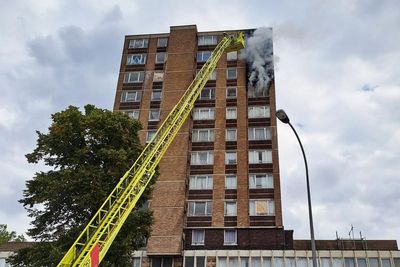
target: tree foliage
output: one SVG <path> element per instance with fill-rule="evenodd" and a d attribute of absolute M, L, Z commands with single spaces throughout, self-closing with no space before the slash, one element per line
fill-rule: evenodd
<path fill-rule="evenodd" d="M 21 242 L 26 241 L 24 236 L 22 234 L 20 235 L 16 235 L 18 234 L 14 231 L 9 231 L 6 224 L 0 224 L 0 245 L 4 243 L 6 243 L 10 241 L 19 242 Z"/>
<path fill-rule="evenodd" d="M 51 266 L 56 265 L 103 202 L 122 176 L 141 152 L 142 148 L 139 141 L 138 132 L 141 128 L 140 123 L 119 112 L 114 113 L 109 111 L 97 108 L 92 105 L 86 105 L 83 113 L 76 107 L 71 106 L 65 110 L 52 115 L 52 123 L 47 134 L 37 131 L 38 136 L 37 145 L 33 152 L 26 155 L 28 162 L 35 164 L 42 162 L 50 168 L 46 171 L 37 172 L 32 179 L 27 181 L 23 196 L 20 201 L 24 206 L 33 220 L 27 234 L 41 243 L 30 248 L 21 250 L 10 262 L 17 266 Z M 149 236 L 152 219 L 151 212 L 147 209 L 136 209 L 129 217 L 115 240 L 101 266 L 126 266 L 130 264 L 131 252 L 143 244 L 143 240 Z M 138 205 L 139 206 L 148 199 L 150 189 L 146 189 Z"/>

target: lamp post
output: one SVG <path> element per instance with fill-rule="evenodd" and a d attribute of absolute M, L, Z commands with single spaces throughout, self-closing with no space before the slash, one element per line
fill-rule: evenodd
<path fill-rule="evenodd" d="M 285 112 L 285 111 L 281 109 L 276 111 L 276 117 L 282 122 L 289 125 L 295 134 L 301 148 L 304 160 L 306 173 L 307 195 L 308 201 L 309 221 L 310 227 L 311 243 L 312 255 L 313 267 L 317 267 L 316 247 L 315 242 L 312 211 L 311 198 L 310 189 L 309 178 L 308 167 L 306 157 L 303 146 L 299 137 L 295 129 L 290 122 L 289 118 Z"/>

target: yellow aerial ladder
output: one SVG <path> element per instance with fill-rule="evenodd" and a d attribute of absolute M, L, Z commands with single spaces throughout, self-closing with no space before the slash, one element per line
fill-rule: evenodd
<path fill-rule="evenodd" d="M 124 175 L 65 255 L 57 266 L 86 266 L 95 267 L 101 262 L 126 219 L 131 212 L 153 176 L 155 172 L 156 167 L 188 116 L 189 116 L 195 102 L 210 76 L 215 69 L 217 63 L 224 52 L 236 51 L 244 48 L 244 39 L 242 31 L 231 35 L 225 34 L 224 38 L 220 41 L 205 64 L 198 73 L 181 98 L 169 114 L 156 133 L 151 142 L 147 144 L 140 155 L 132 166 Z"/>

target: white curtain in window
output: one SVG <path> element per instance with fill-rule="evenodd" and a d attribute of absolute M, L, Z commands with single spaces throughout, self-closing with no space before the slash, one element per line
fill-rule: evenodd
<path fill-rule="evenodd" d="M 225 236 L 224 243 L 227 244 L 236 244 L 236 230 L 225 230 Z"/>
<path fill-rule="evenodd" d="M 227 264 L 227 258 L 225 257 L 218 257 L 218 263 L 217 267 L 228 267 Z"/>
<path fill-rule="evenodd" d="M 225 202 L 225 215 L 228 216 L 236 216 L 236 202 Z"/>
<path fill-rule="evenodd" d="M 251 257 L 251 267 L 261 267 L 261 258 L 259 257 Z"/>
<path fill-rule="evenodd" d="M 229 257 L 229 267 L 238 267 L 238 258 L 236 257 Z"/>
<path fill-rule="evenodd" d="M 307 258 L 303 257 L 298 257 L 297 260 L 297 267 L 306 267 L 308 266 L 307 262 Z"/>
<path fill-rule="evenodd" d="M 282 257 L 275 257 L 274 260 L 274 267 L 284 267 L 284 262 Z"/>
<path fill-rule="evenodd" d="M 193 230 L 192 233 L 192 243 L 195 244 L 204 244 L 204 239 L 205 231 L 203 230 Z"/>
<path fill-rule="evenodd" d="M 226 132 L 226 140 L 229 141 L 235 141 L 236 139 L 236 129 L 227 129 Z"/>
<path fill-rule="evenodd" d="M 236 189 L 237 187 L 237 181 L 236 176 L 226 176 L 226 181 L 225 179 L 226 184 L 226 186 L 225 184 L 226 189 Z"/>
<path fill-rule="evenodd" d="M 286 257 L 285 260 L 285 267 L 295 267 L 295 259 L 292 257 Z"/>
<path fill-rule="evenodd" d="M 265 267 L 269 267 L 273 266 L 271 264 L 271 258 L 269 257 L 263 257 L 263 261 L 262 266 Z"/>
<path fill-rule="evenodd" d="M 237 109 L 235 108 L 227 108 L 226 113 L 226 119 L 236 119 L 237 117 Z"/>
<path fill-rule="evenodd" d="M 241 267 L 249 267 L 249 259 L 246 257 L 241 257 L 240 260 Z"/>

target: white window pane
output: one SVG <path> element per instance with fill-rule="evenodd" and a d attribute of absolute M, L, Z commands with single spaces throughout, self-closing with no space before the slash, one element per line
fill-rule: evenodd
<path fill-rule="evenodd" d="M 227 71 L 227 79 L 236 79 L 237 77 L 237 72 L 236 68 L 228 68 Z"/>
<path fill-rule="evenodd" d="M 158 52 L 160 53 L 156 53 L 156 63 L 159 64 L 164 63 L 166 60 L 166 53 L 164 52 Z"/>
<path fill-rule="evenodd" d="M 271 262 L 271 258 L 269 257 L 263 257 L 263 259 L 262 266 L 265 267 L 270 267 L 272 266 Z"/>
<path fill-rule="evenodd" d="M 237 133 L 236 129 L 227 129 L 226 132 L 226 141 L 236 141 L 236 133 Z"/>
<path fill-rule="evenodd" d="M 284 259 L 285 263 L 285 267 L 295 267 L 295 259 L 292 257 L 287 257 Z"/>
<path fill-rule="evenodd" d="M 388 258 L 383 258 L 381 259 L 382 265 L 382 267 L 390 267 L 391 266 L 390 261 L 390 259 Z"/>
<path fill-rule="evenodd" d="M 345 267 L 355 267 L 355 263 L 354 258 L 344 258 Z M 329 267 L 329 265 L 326 266 Z M 389 265 L 388 267 L 390 267 Z"/>
<path fill-rule="evenodd" d="M 236 216 L 236 202 L 232 201 L 226 202 L 225 203 L 225 214 L 223 215 L 228 216 Z"/>
<path fill-rule="evenodd" d="M 158 109 L 151 109 L 149 112 L 149 120 L 152 121 L 158 121 L 160 118 L 160 110 Z"/>
<path fill-rule="evenodd" d="M 284 263 L 283 258 L 279 257 L 275 257 L 274 260 L 274 267 L 284 267 Z"/>
<path fill-rule="evenodd" d="M 152 141 L 152 140 L 154 137 L 156 133 L 156 131 L 148 131 L 147 133 L 146 142 L 148 142 Z"/>
<path fill-rule="evenodd" d="M 297 260 L 297 267 L 308 267 L 307 258 L 303 257 L 298 257 Z"/>
<path fill-rule="evenodd" d="M 230 175 L 231 176 L 226 176 L 225 181 L 225 188 L 228 189 L 236 189 L 237 187 L 237 180 L 236 176 Z"/>
<path fill-rule="evenodd" d="M 249 259 L 246 257 L 241 257 L 240 260 L 241 267 L 249 267 Z"/>
<path fill-rule="evenodd" d="M 228 164 L 236 164 L 237 162 L 237 156 L 236 152 L 226 152 L 225 155 L 225 163 Z"/>
<path fill-rule="evenodd" d="M 237 95 L 237 88 L 235 87 L 229 87 L 228 86 L 227 91 L 226 97 L 229 99 L 235 99 Z"/>
<path fill-rule="evenodd" d="M 158 38 L 157 43 L 157 47 L 166 47 L 168 43 L 168 38 Z"/>
<path fill-rule="evenodd" d="M 218 257 L 218 265 L 216 266 L 221 267 L 228 267 L 227 264 L 227 258 L 225 257 Z"/>
<path fill-rule="evenodd" d="M 205 231 L 203 230 L 192 230 L 192 244 L 195 245 L 200 245 L 204 244 Z"/>
<path fill-rule="evenodd" d="M 226 119 L 236 119 L 237 117 L 237 108 L 235 107 L 230 107 L 226 109 Z"/>
<path fill-rule="evenodd" d="M 251 267 L 261 267 L 261 258 L 259 257 L 251 257 Z"/>
<path fill-rule="evenodd" d="M 320 261 L 321 267 L 330 267 L 330 258 L 329 258 L 324 257 L 320 258 Z"/>
<path fill-rule="evenodd" d="M 236 234 L 237 236 L 236 230 L 225 230 L 224 233 L 224 244 L 236 244 Z"/>
<path fill-rule="evenodd" d="M 357 258 L 357 263 L 358 267 L 367 267 L 366 259 L 364 258 Z"/>
<path fill-rule="evenodd" d="M 238 258 L 236 257 L 229 257 L 229 267 L 238 267 Z"/>
<path fill-rule="evenodd" d="M 343 267 L 342 263 L 342 259 L 340 258 L 332 258 L 332 266 L 335 267 Z M 370 267 L 372 267 L 371 265 Z"/>
<path fill-rule="evenodd" d="M 232 61 L 237 60 L 237 51 L 231 51 L 233 52 L 228 52 L 227 55 L 227 59 L 228 61 Z"/>

